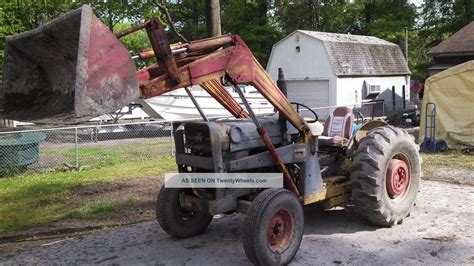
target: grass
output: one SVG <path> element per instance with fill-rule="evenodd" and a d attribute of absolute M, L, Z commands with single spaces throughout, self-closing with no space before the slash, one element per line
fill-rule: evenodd
<path fill-rule="evenodd" d="M 78 156 L 80 165 L 94 166 L 102 166 L 113 165 L 133 160 L 134 161 L 145 160 L 157 156 L 162 156 L 171 150 L 171 142 L 167 139 L 151 139 L 149 140 L 140 140 L 140 142 L 134 143 L 121 143 L 117 140 L 117 144 L 106 146 L 102 142 L 92 143 L 80 143 L 78 149 Z M 54 146 L 48 147 L 42 147 L 40 150 L 40 157 L 42 161 L 46 162 L 49 160 L 61 159 L 62 161 L 75 162 L 76 152 L 72 143 L 69 148 L 61 150 Z"/>
<path fill-rule="evenodd" d="M 147 160 L 125 162 L 120 160 L 111 161 L 111 164 L 82 171 L 64 172 L 54 172 L 38 174 L 24 174 L 19 176 L 0 179 L 0 233 L 6 233 L 30 228 L 37 225 L 49 224 L 54 220 L 76 217 L 77 218 L 87 218 L 96 215 L 111 213 L 117 210 L 112 202 L 94 202 L 71 211 L 64 205 L 66 197 L 72 194 L 74 187 L 109 182 L 116 180 L 122 180 L 139 176 L 156 175 L 176 170 L 174 158 L 170 157 L 152 157 Z"/>
<path fill-rule="evenodd" d="M 62 218 L 77 218 L 84 219 L 102 217 L 106 217 L 114 214 L 119 212 L 120 208 L 119 204 L 115 202 L 111 201 L 96 201 L 88 204 L 79 208 L 73 210 L 66 213 Z"/>
<path fill-rule="evenodd" d="M 430 171 L 434 171 L 439 168 L 443 168 L 466 169 L 474 170 L 474 156 L 467 154 L 465 154 L 459 151 L 452 151 L 445 153 L 422 153 L 423 161 L 422 166 L 423 170 Z"/>

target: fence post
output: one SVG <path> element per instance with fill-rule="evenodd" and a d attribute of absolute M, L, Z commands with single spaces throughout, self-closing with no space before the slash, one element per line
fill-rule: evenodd
<path fill-rule="evenodd" d="M 78 170 L 79 166 L 78 149 L 78 130 L 76 126 L 75 128 L 75 161 L 76 167 Z"/>
<path fill-rule="evenodd" d="M 174 138 L 173 125 L 173 121 L 171 121 L 170 124 L 170 142 L 171 146 L 170 150 L 171 152 L 171 156 L 175 155 L 174 154 Z"/>
<path fill-rule="evenodd" d="M 392 106 L 393 110 L 392 110 L 393 112 L 396 111 L 396 97 L 395 86 L 392 86 Z"/>

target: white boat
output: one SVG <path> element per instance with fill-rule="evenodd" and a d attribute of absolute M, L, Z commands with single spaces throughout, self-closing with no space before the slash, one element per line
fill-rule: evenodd
<path fill-rule="evenodd" d="M 141 104 L 143 109 L 150 117 L 161 118 L 172 121 L 195 119 L 201 118 L 201 116 L 190 98 L 184 89 L 179 89 L 159 96 L 137 101 L 137 103 Z M 191 86 L 190 90 L 192 94 L 205 114 L 208 118 L 217 117 L 230 116 L 230 113 L 204 90 L 198 86 Z M 253 110 L 257 114 L 266 114 L 273 113 L 274 108 L 253 86 L 243 86 L 242 89 L 246 98 Z M 227 87 L 227 89 L 240 105 L 245 108 L 240 98 L 233 88 Z"/>

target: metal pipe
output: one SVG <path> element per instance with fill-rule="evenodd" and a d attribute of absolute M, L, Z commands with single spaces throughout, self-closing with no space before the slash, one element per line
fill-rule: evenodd
<path fill-rule="evenodd" d="M 227 35 L 225 36 L 221 36 L 213 38 L 206 39 L 189 43 L 188 42 L 188 46 L 189 52 L 194 52 L 206 50 L 215 49 L 222 47 L 226 45 L 229 45 L 234 43 L 234 39 L 231 35 Z"/>
<path fill-rule="evenodd" d="M 286 98 L 287 96 L 287 84 L 285 79 L 283 70 L 282 68 L 278 68 L 278 75 L 277 86 L 284 95 Z M 285 139 L 289 139 L 287 137 L 287 120 L 285 116 L 280 112 L 279 113 L 279 122 L 282 128 L 283 136 L 284 134 Z M 300 105 L 297 105 L 297 109 L 299 106 Z M 276 109 L 277 108 L 273 109 L 276 110 Z"/>
<path fill-rule="evenodd" d="M 170 140 L 171 146 L 170 144 L 171 148 L 171 156 L 174 156 L 175 155 L 174 148 L 174 128 L 173 121 L 170 121 Z"/>
<path fill-rule="evenodd" d="M 286 81 L 284 75 L 283 69 L 282 68 L 278 68 L 278 76 L 277 85 L 281 92 L 287 97 L 287 86 Z"/>
<path fill-rule="evenodd" d="M 225 36 L 221 36 L 219 37 L 206 39 L 198 41 L 185 44 L 174 44 L 170 45 L 171 50 L 173 55 L 178 54 L 185 52 L 196 52 L 208 50 L 215 49 L 228 45 L 232 44 L 234 41 L 231 35 L 227 35 Z M 140 59 L 145 59 L 153 57 L 154 53 L 153 49 L 147 49 L 147 50 L 140 52 Z"/>
<path fill-rule="evenodd" d="M 205 114 L 197 101 L 192 93 L 189 89 L 190 88 L 186 87 L 184 88 L 186 92 L 195 106 L 202 117 L 204 121 L 209 121 L 209 120 Z"/>
<path fill-rule="evenodd" d="M 115 35 L 117 38 L 121 38 L 132 33 L 145 28 L 150 24 L 150 20 L 146 20 L 145 22 L 141 23 L 126 29 L 119 32 L 115 33 Z"/>
<path fill-rule="evenodd" d="M 396 97 L 395 86 L 392 86 L 392 106 L 394 112 L 396 109 Z"/>
<path fill-rule="evenodd" d="M 183 48 L 175 49 L 171 51 L 173 55 L 175 54 L 184 53 L 182 52 L 187 52 L 188 50 L 188 48 L 184 47 Z"/>
<path fill-rule="evenodd" d="M 258 132 L 262 140 L 265 144 L 277 167 L 283 174 L 284 179 L 285 183 L 292 192 L 300 199 L 300 194 L 288 171 L 281 158 L 278 154 L 268 134 L 261 125 L 242 91 L 239 86 L 235 84 L 233 80 L 229 78 L 232 85 L 239 95 L 251 118 L 257 128 L 257 132 Z"/>
<path fill-rule="evenodd" d="M 406 98 L 405 93 L 406 95 L 405 86 L 404 84 L 402 87 L 402 100 L 403 110 L 407 109 L 406 108 Z"/>
<path fill-rule="evenodd" d="M 76 169 L 79 169 L 79 165 L 78 148 L 78 129 L 79 128 L 75 127 L 75 161 Z"/>

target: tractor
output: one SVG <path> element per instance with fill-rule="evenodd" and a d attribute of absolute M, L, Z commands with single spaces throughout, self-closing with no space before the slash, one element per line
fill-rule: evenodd
<path fill-rule="evenodd" d="M 353 135 L 352 130 L 354 117 L 349 107 L 337 107 L 321 125 L 317 114 L 307 106 L 287 100 L 283 70 L 277 85 L 255 58 L 243 40 L 237 35 L 228 35 L 182 43 L 169 44 L 165 31 L 158 19 L 154 18 L 114 34 L 96 17 L 90 7 L 86 5 L 33 30 L 6 38 L 3 92 L 4 116 L 11 119 L 41 123 L 78 123 L 118 109 L 139 97 L 146 98 L 198 84 L 232 114 L 234 118 L 207 119 L 196 100 L 195 104 L 203 117 L 202 121 L 184 122 L 173 127 L 176 150 L 176 164 L 180 173 L 282 173 L 284 186 L 277 188 L 202 188 L 182 188 L 162 187 L 156 200 L 156 216 L 160 225 L 169 235 L 179 238 L 187 238 L 203 233 L 217 214 L 241 213 L 246 215 L 242 231 L 245 254 L 252 263 L 263 265 L 277 265 L 289 263 L 298 251 L 303 235 L 304 219 L 303 206 L 317 204 L 327 209 L 340 206 L 376 225 L 388 227 L 401 223 L 410 213 L 418 193 L 421 173 L 419 152 L 413 137 L 403 130 L 378 121 L 366 123 Z M 137 71 L 132 56 L 118 39 L 139 30 L 146 30 L 152 47 L 138 54 L 139 59 L 156 59 L 155 63 Z M 276 113 L 256 116 L 238 84 L 252 85 L 274 106 Z M 231 85 L 239 95 L 243 106 L 225 89 Z M 300 110 L 311 111 L 312 117 L 302 117 Z"/>

